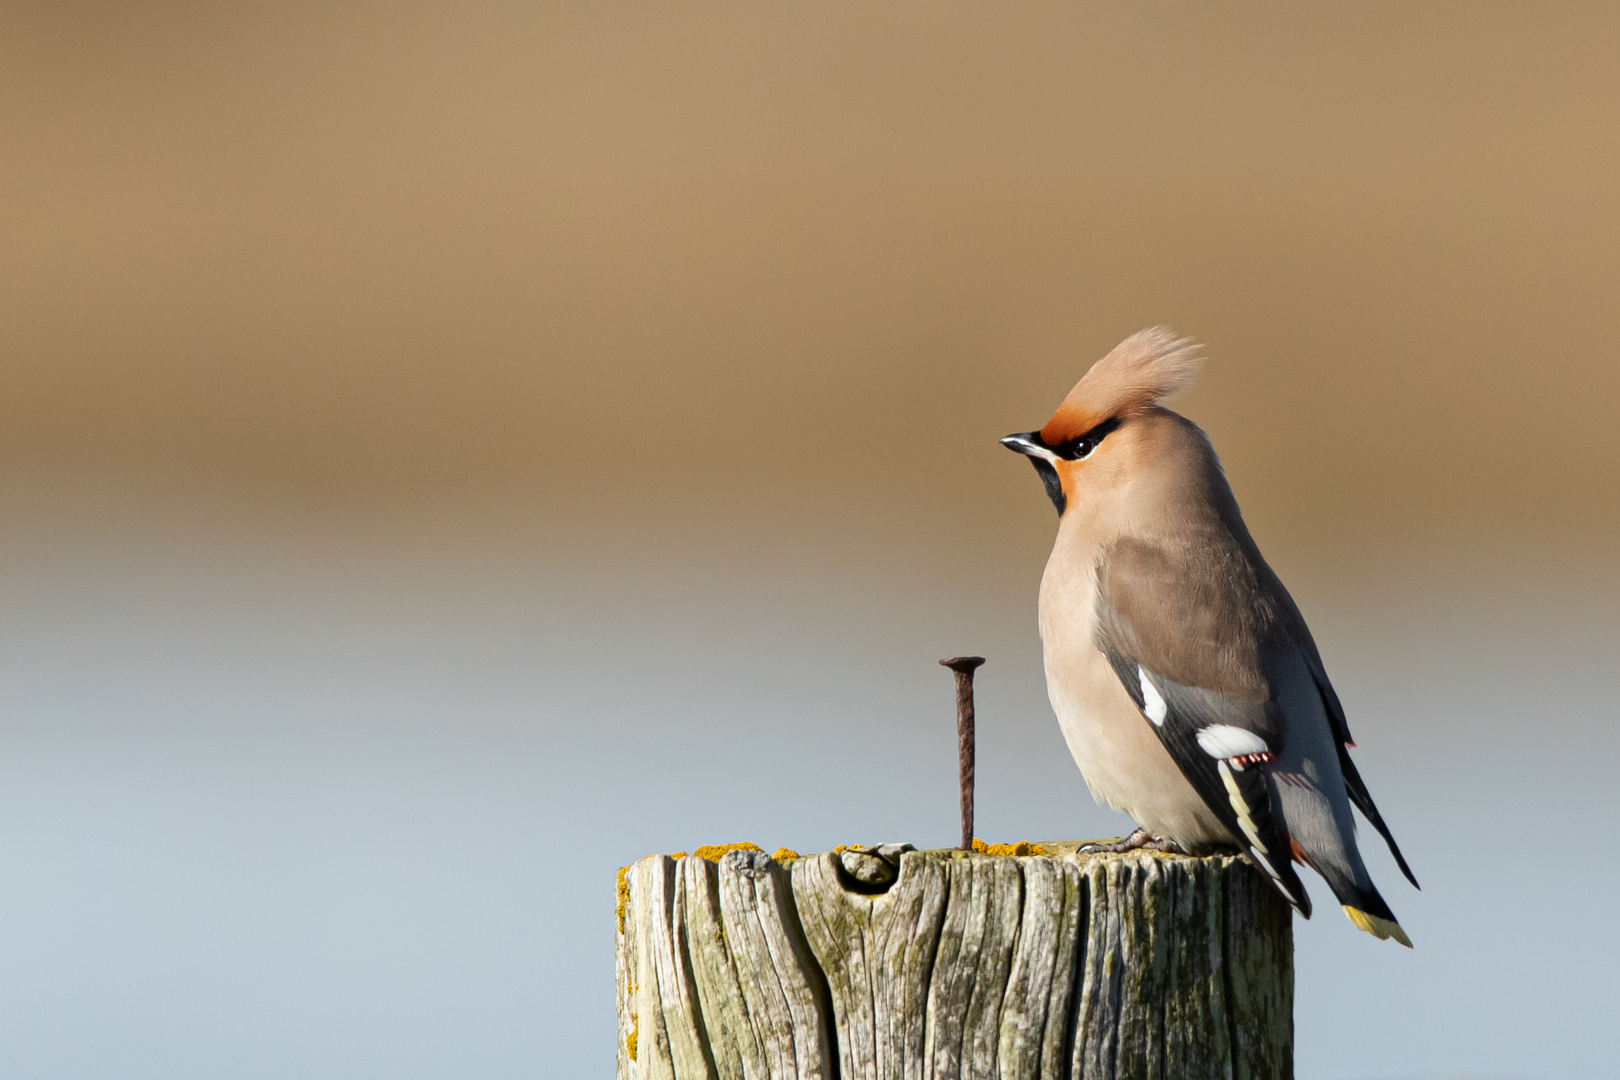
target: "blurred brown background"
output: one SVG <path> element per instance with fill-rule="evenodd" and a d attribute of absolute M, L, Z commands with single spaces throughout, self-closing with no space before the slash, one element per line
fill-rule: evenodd
<path fill-rule="evenodd" d="M 1301 941 L 1301 1076 L 1608 1075 L 1616 1059 L 1572 1031 L 1617 1003 L 1579 951 L 1500 978 L 1546 1008 L 1535 1023 L 1473 967 L 1501 924 L 1488 900 L 1494 844 L 1571 824 L 1612 837 L 1617 805 L 1590 756 L 1613 741 L 1620 378 L 1620 10 L 1611 5 L 1404 4 L 220 4 L 8 4 L 0 20 L 0 535 L 12 769 L 9 857 L 37 869 L 0 890 L 17 929 L 13 1067 L 34 1076 L 167 1075 L 529 1075 L 542 1060 L 601 1075 L 611 1066 L 611 969 L 595 892 L 549 909 L 543 852 L 555 829 L 585 830 L 592 881 L 644 852 L 736 838 L 760 790 L 786 791 L 766 843 L 949 838 L 949 788 L 883 779 L 885 755 L 916 754 L 947 778 L 949 745 L 923 733 L 949 697 L 933 656 L 989 652 L 986 778 L 990 824 L 1022 835 L 1118 827 L 1086 801 L 1042 701 L 1032 593 L 1053 525 L 1035 478 L 994 439 L 1040 424 L 1088 364 L 1131 331 L 1160 322 L 1205 341 L 1212 363 L 1178 407 L 1210 431 L 1258 538 L 1319 629 L 1388 817 L 1450 888 L 1390 898 L 1420 942 L 1414 969 L 1320 917 Z M 606 761 L 630 746 L 671 767 L 663 785 L 627 795 Z M 194 849 L 115 873 L 96 851 L 167 850 L 202 821 Z M 53 997 L 25 985 L 95 938 Z M 245 839 L 301 813 L 309 821 L 280 847 Z M 827 757 L 832 736 L 869 741 L 860 765 Z M 311 865 L 350 866 L 350 908 Z M 105 988 L 154 965 L 168 974 L 149 992 Z M 289 892 L 245 922 L 267 875 Z M 402 977 L 387 959 L 423 947 L 433 955 Z M 758 774 L 786 756 L 802 770 L 764 787 Z M 263 970 L 216 958 L 264 948 Z"/>
<path fill-rule="evenodd" d="M 1615 302 L 1620 263 L 1620 78 L 1612 61 L 1620 20 L 1611 6 L 1369 5 L 1309 11 L 1284 5 L 756 8 L 737 5 L 135 5 L 14 5 L 4 37 L 3 467 L 10 478 L 45 467 L 155 471 L 293 499 L 383 502 L 473 491 L 553 509 L 592 497 L 735 505 L 760 485 L 937 511 L 963 485 L 1006 470 L 984 439 L 1040 420 L 1087 364 L 1131 330 L 1164 321 L 1207 342 L 1216 363 L 1195 401 L 1257 514 L 1314 539 L 1434 528 L 1602 538 L 1619 511 Z"/>

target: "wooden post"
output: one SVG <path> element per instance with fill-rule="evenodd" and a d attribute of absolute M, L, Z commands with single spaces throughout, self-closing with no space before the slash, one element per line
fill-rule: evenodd
<path fill-rule="evenodd" d="M 1150 853 L 1079 855 L 1072 843 L 1042 843 L 1032 855 L 912 850 L 905 844 L 778 860 L 756 849 L 644 858 L 621 873 L 618 944 L 618 1080 L 968 1080 L 1111 1080 L 1149 1076 L 1187 1080 L 1286 1080 L 1292 1076 L 1292 945 L 1290 909 L 1254 869 L 1236 857 L 1191 858 Z"/>

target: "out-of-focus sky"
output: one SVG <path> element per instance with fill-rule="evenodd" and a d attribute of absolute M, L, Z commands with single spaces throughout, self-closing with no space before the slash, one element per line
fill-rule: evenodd
<path fill-rule="evenodd" d="M 955 827 L 947 654 L 981 651 L 981 831 L 993 839 L 1120 833 L 1129 823 L 1090 804 L 1043 700 L 1033 598 L 1054 518 L 1033 474 L 994 440 L 1040 424 L 1087 365 L 1132 330 L 1163 322 L 1208 344 L 1204 380 L 1175 404 L 1210 431 L 1257 537 L 1311 619 L 1360 741 L 1360 762 L 1426 888 L 1413 894 L 1379 854 L 1373 869 L 1419 949 L 1392 950 L 1325 913 L 1298 928 L 1300 1077 L 1610 1077 L 1620 1064 L 1604 1033 L 1619 1007 L 1609 910 L 1620 803 L 1610 779 L 1620 648 L 1620 355 L 1620 15 L 1609 5 L 1098 5 L 157 4 L 13 4 L 0 19 L 0 1074 L 38 1078 L 604 1075 L 612 1065 L 611 875 L 639 854 L 739 838 L 809 850 L 862 839 L 947 844 Z"/>

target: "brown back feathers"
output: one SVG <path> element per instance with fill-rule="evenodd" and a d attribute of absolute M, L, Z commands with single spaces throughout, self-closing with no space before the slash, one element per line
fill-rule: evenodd
<path fill-rule="evenodd" d="M 1150 408 L 1162 398 L 1192 386 L 1203 360 L 1192 338 L 1178 338 L 1170 329 L 1161 326 L 1144 329 L 1123 341 L 1087 371 L 1040 432 L 1042 440 L 1050 447 L 1077 437 L 1110 418 L 1124 418 Z"/>

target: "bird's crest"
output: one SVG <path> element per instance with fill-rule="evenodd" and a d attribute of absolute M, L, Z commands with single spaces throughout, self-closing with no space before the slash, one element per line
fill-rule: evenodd
<path fill-rule="evenodd" d="M 1041 438 L 1049 447 L 1064 443 L 1113 418 L 1123 418 L 1148 409 L 1164 397 L 1192 386 L 1202 362 L 1198 345 L 1190 338 L 1179 338 L 1168 327 L 1156 326 L 1137 332 L 1123 341 L 1087 371 L 1041 430 Z"/>

